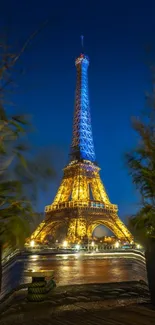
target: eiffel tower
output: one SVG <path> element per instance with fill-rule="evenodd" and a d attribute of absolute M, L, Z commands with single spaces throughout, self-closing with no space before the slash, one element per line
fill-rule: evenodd
<path fill-rule="evenodd" d="M 111 203 L 101 180 L 99 173 L 100 169 L 97 164 L 95 154 L 92 132 L 88 88 L 88 73 L 89 59 L 83 52 L 75 61 L 77 73 L 74 116 L 73 129 L 73 133 L 70 156 L 70 160 L 68 164 L 64 169 L 62 181 L 52 204 L 45 207 L 45 218 L 32 235 L 31 240 L 42 243 L 50 236 L 56 239 L 56 234 L 63 229 L 66 229 L 66 239 L 71 243 L 76 243 L 81 242 L 85 238 L 92 238 L 93 230 L 99 225 L 103 225 L 110 229 L 119 240 L 124 241 L 131 242 L 133 238 L 131 234 L 118 216 L 118 209 L 117 205 Z"/>

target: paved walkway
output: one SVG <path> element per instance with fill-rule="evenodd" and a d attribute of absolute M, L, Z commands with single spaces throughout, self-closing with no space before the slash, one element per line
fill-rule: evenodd
<path fill-rule="evenodd" d="M 1 309 L 0 324 L 3 325 L 46 325 L 74 325 L 95 325 L 99 324 L 114 325 L 155 325 L 155 311 L 148 305 L 149 301 L 149 294 L 147 285 L 141 282 L 127 282 L 125 283 L 121 283 L 82 285 L 62 287 L 57 287 L 43 303 L 28 303 L 25 297 L 27 291 L 22 291 L 17 293 L 4 304 Z"/>
<path fill-rule="evenodd" d="M 96 310 L 87 310 L 86 306 L 81 304 L 78 309 L 73 308 L 72 310 L 67 310 L 63 312 L 57 312 L 53 314 L 49 312 L 47 313 L 45 312 L 40 315 L 31 315 L 31 317 L 25 314 L 20 314 L 15 320 L 11 317 L 7 319 L 3 318 L 0 322 L 1 325 L 62 325 L 95 325 L 99 324 L 108 325 L 155 325 L 155 310 L 151 310 L 151 309 L 144 306 L 137 306 L 137 305 L 122 307 L 115 308 L 101 309 L 99 305 Z"/>

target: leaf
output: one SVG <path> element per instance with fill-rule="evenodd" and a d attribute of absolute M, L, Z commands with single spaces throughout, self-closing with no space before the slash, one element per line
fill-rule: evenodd
<path fill-rule="evenodd" d="M 27 162 L 23 155 L 18 152 L 17 151 L 17 156 L 18 156 L 22 165 L 26 170 L 27 168 Z"/>

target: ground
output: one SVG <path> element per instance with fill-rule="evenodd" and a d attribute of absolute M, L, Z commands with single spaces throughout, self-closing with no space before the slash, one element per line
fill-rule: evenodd
<path fill-rule="evenodd" d="M 0 325 L 17 325 L 21 324 L 26 325 L 51 325 L 66 325 L 77 324 L 81 325 L 88 324 L 93 325 L 97 324 L 118 325 L 148 325 L 155 324 L 155 310 L 150 306 L 148 286 L 142 281 L 138 282 L 133 282 L 114 283 L 106 284 L 93 284 L 59 287 L 58 287 L 51 292 L 44 302 L 38 303 L 31 303 L 26 300 L 27 290 L 21 290 L 15 293 L 5 301 L 1 302 L 0 309 Z"/>

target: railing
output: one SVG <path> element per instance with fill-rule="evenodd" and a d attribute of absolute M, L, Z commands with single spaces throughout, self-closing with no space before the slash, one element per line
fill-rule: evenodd
<path fill-rule="evenodd" d="M 19 255 L 20 251 L 19 249 L 15 249 L 17 250 L 13 250 L 9 253 L 11 254 L 7 254 L 9 255 L 3 257 L 2 260 L 2 264 L 4 267 L 6 263 L 7 265 L 7 263 L 11 261 L 9 260 L 13 260 L 13 258 Z"/>
<path fill-rule="evenodd" d="M 118 208 L 117 205 L 111 204 L 106 204 L 99 202 L 89 201 L 68 201 L 70 202 L 65 202 L 57 204 L 49 205 L 45 207 L 45 212 L 49 212 L 55 210 L 71 208 L 77 208 L 75 207 L 82 208 L 96 208 L 105 210 L 110 211 L 117 212 Z"/>

